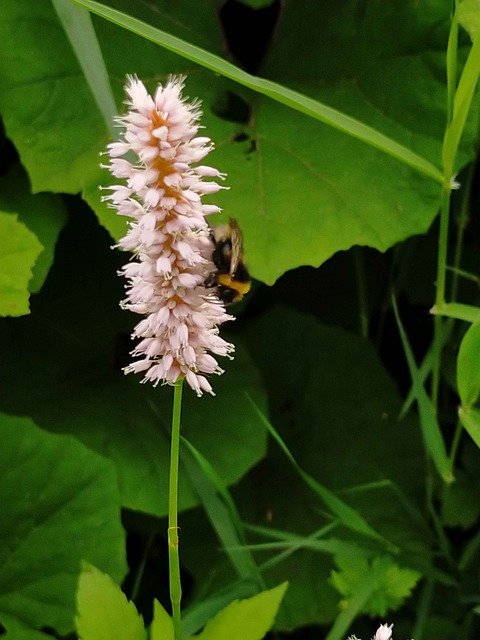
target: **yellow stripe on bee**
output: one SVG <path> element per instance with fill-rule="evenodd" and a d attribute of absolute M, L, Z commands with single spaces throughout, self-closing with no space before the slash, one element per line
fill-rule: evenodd
<path fill-rule="evenodd" d="M 232 289 L 238 293 L 239 299 L 249 292 L 251 286 L 251 282 L 241 282 L 232 278 L 229 274 L 219 274 L 217 277 L 217 282 L 221 285 Z"/>

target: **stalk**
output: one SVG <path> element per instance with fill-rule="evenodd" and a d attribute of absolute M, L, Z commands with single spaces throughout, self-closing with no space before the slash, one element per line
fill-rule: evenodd
<path fill-rule="evenodd" d="M 450 180 L 451 172 L 446 172 L 446 179 L 442 189 L 440 217 L 440 226 L 437 267 L 436 294 L 435 305 L 440 309 L 445 301 L 448 236 L 450 215 Z M 433 365 L 432 376 L 432 402 L 435 408 L 437 407 L 440 375 L 440 368 L 443 339 L 443 318 L 437 314 L 434 319 Z"/>
<path fill-rule="evenodd" d="M 182 593 L 180 573 L 178 525 L 178 480 L 180 433 L 181 403 L 182 399 L 183 379 L 179 379 L 174 386 L 174 397 L 172 421 L 169 487 L 168 522 L 168 547 L 169 569 L 169 587 L 175 640 L 181 640 L 181 615 L 180 606 Z"/>

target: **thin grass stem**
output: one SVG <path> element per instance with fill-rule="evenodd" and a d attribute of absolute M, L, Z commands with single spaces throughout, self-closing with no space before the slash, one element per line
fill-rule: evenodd
<path fill-rule="evenodd" d="M 92 22 L 90 13 L 85 9 L 72 3 L 68 0 L 51 0 L 80 65 L 86 81 L 105 123 L 107 130 L 112 138 L 116 138 L 117 133 L 114 124 L 114 119 L 118 114 L 114 96 L 112 90 L 108 73 L 101 49 Z"/>
<path fill-rule="evenodd" d="M 178 521 L 178 475 L 179 465 L 180 431 L 181 408 L 183 384 L 183 379 L 179 379 L 174 386 L 174 394 L 171 439 L 170 471 L 169 480 L 168 527 L 169 584 L 175 640 L 181 640 L 181 613 L 180 608 L 182 592 L 180 573 L 179 550 Z"/>
<path fill-rule="evenodd" d="M 456 219 L 457 232 L 455 246 L 453 264 L 449 268 L 452 272 L 452 276 L 450 294 L 450 301 L 456 301 L 458 290 L 459 275 L 465 276 L 465 272 L 460 269 L 462 258 L 463 243 L 465 230 L 468 225 L 470 216 L 470 202 L 472 183 L 475 167 L 475 163 L 471 163 L 465 172 L 465 179 L 462 188 L 460 208 L 459 213 Z"/>
<path fill-rule="evenodd" d="M 436 292 L 435 305 L 442 306 L 445 301 L 446 276 L 448 245 L 448 237 L 450 214 L 450 180 L 451 172 L 448 172 L 448 180 L 446 172 L 446 179 L 442 189 L 441 207 L 440 214 L 440 225 L 437 266 Z M 432 376 L 432 403 L 436 410 L 438 403 L 438 399 L 440 376 L 441 357 L 443 344 L 443 318 L 435 315 L 434 324 L 433 359 Z"/>
<path fill-rule="evenodd" d="M 450 194 L 453 175 L 453 166 L 457 147 L 448 144 L 451 125 L 455 114 L 455 103 L 457 84 L 458 26 L 455 0 L 452 4 L 452 12 L 446 58 L 447 78 L 447 118 L 442 152 L 443 166 L 443 181 L 441 197 L 440 218 L 440 225 L 437 266 L 436 291 L 435 306 L 441 306 L 445 301 L 446 276 L 448 245 L 448 236 L 450 216 Z M 440 377 L 441 358 L 443 345 L 444 320 L 435 315 L 434 324 L 433 356 L 432 365 L 432 380 L 431 393 L 433 406 L 437 411 Z"/>
<path fill-rule="evenodd" d="M 453 470 L 455 463 L 461 439 L 461 436 L 463 432 L 463 426 L 460 420 L 457 422 L 454 434 L 452 441 L 449 457 L 451 464 Z"/>
<path fill-rule="evenodd" d="M 155 533 L 153 531 L 149 536 L 146 543 L 137 572 L 135 578 L 132 588 L 130 596 L 130 600 L 134 601 L 137 599 L 142 581 L 149 552 L 155 537 Z"/>
<path fill-rule="evenodd" d="M 413 637 L 417 640 L 423 640 L 425 629 L 427 622 L 432 600 L 434 588 L 434 581 L 431 576 L 426 578 L 422 591 L 420 594 L 419 602 L 417 608 L 416 620 L 413 632 Z"/>

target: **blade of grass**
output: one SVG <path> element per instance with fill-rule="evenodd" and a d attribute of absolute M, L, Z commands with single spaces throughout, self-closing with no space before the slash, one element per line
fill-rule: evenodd
<path fill-rule="evenodd" d="M 478 275 L 463 269 L 457 268 L 453 266 L 447 266 L 447 270 L 453 273 L 458 276 L 475 283 L 475 284 L 480 285 L 480 278 Z"/>
<path fill-rule="evenodd" d="M 236 581 L 209 597 L 196 604 L 191 605 L 184 614 L 183 621 L 184 634 L 189 637 L 200 630 L 209 619 L 233 600 L 245 598 L 250 596 L 257 592 L 252 582 L 242 581 Z M 291 546 L 260 565 L 260 569 L 263 573 L 284 561 L 300 548 L 300 542 L 307 540 L 314 540 L 329 533 L 338 524 L 330 524 L 318 530 L 306 538 L 300 538 L 297 547 L 292 541 L 298 537 L 291 533 L 265 527 L 250 525 L 245 523 L 244 528 L 260 535 L 276 537 L 280 540 L 288 542 Z"/>
<path fill-rule="evenodd" d="M 85 9 L 74 5 L 68 0 L 51 0 L 82 69 L 85 78 L 97 105 L 104 119 L 107 129 L 113 138 L 116 134 L 113 125 L 117 110 L 103 56 L 94 30 L 89 12 Z"/>
<path fill-rule="evenodd" d="M 141 558 L 140 563 L 137 570 L 130 594 L 129 599 L 136 602 L 139 593 L 143 578 L 148 557 L 150 550 L 155 538 L 155 532 L 149 533 L 149 535 L 144 547 Z"/>
<path fill-rule="evenodd" d="M 449 339 L 452 333 L 454 325 L 453 319 L 463 320 L 474 323 L 480 318 L 480 308 L 455 302 L 439 304 L 430 309 L 432 314 L 445 316 L 449 318 L 444 327 L 442 333 L 442 348 Z M 431 346 L 424 358 L 419 368 L 419 378 L 423 384 L 432 370 L 433 366 L 433 357 L 434 353 L 433 346 Z M 403 404 L 399 417 L 400 421 L 405 416 L 415 399 L 414 387 L 412 386 Z M 480 285 L 480 278 L 470 273 L 456 267 L 451 267 L 447 266 L 446 269 L 455 273 Z M 453 293 L 456 294 L 456 284 L 452 288 Z"/>
<path fill-rule="evenodd" d="M 420 420 L 424 443 L 429 456 L 431 457 L 439 474 L 445 482 L 450 483 L 454 479 L 450 462 L 447 455 L 445 445 L 435 413 L 434 409 L 426 393 L 405 331 L 400 318 L 395 298 L 396 297 L 392 296 L 392 304 L 396 320 L 412 381 L 416 400 L 419 408 Z"/>
<path fill-rule="evenodd" d="M 464 270 L 460 269 L 462 254 L 464 232 L 467 226 L 469 218 L 469 208 L 471 199 L 472 183 L 475 167 L 475 163 L 471 163 L 467 169 L 465 177 L 462 183 L 460 210 L 456 220 L 457 228 L 453 265 L 445 265 L 445 270 L 453 272 L 454 275 L 451 282 L 451 286 L 450 299 L 454 302 L 456 301 L 458 285 L 458 277 L 461 276 L 467 279 L 471 280 L 480 285 L 480 278 Z M 434 352 L 433 345 L 431 345 L 419 368 L 420 377 L 423 384 L 433 369 L 433 360 Z M 454 318 L 449 318 L 443 327 L 441 335 L 442 341 L 440 348 L 441 351 L 450 338 L 454 327 Z M 412 386 L 404 403 L 398 419 L 402 419 L 408 411 L 415 398 Z"/>
<path fill-rule="evenodd" d="M 291 541 L 299 539 L 297 534 L 287 531 L 280 530 L 272 527 L 259 525 L 255 525 L 247 523 L 244 523 L 245 530 L 249 531 L 259 536 L 281 541 Z M 325 536 L 336 528 L 338 527 L 338 522 L 333 522 L 320 528 L 308 537 L 308 539 L 317 539 Z"/>
<path fill-rule="evenodd" d="M 442 184 L 443 176 L 439 169 L 427 160 L 408 148 L 371 127 L 335 109 L 275 82 L 249 74 L 214 54 L 130 16 L 93 0 L 72 0 L 90 11 L 179 55 L 272 99 L 301 112 L 366 143 L 393 157 L 423 174 Z"/>
<path fill-rule="evenodd" d="M 267 570 L 271 569 L 280 564 L 287 559 L 297 551 L 299 547 L 292 545 L 291 547 L 269 559 L 260 565 L 260 569 L 264 574 Z M 265 535 L 282 540 L 287 540 L 291 541 L 294 534 L 287 532 L 283 532 L 270 528 L 251 525 L 246 526 L 249 530 L 260 535 Z M 324 526 L 306 538 L 313 541 L 325 536 L 327 532 L 338 526 L 337 522 Z"/>
<path fill-rule="evenodd" d="M 389 479 L 385 479 L 383 480 L 377 481 L 343 489 L 339 493 L 343 495 L 350 495 L 367 491 L 386 489 L 392 492 L 398 501 L 410 516 L 414 522 L 421 526 L 424 532 L 431 540 L 433 543 L 433 535 L 422 513 L 400 488 L 394 482 Z"/>
<path fill-rule="evenodd" d="M 281 449 L 288 460 L 301 478 L 328 507 L 335 516 L 347 527 L 370 538 L 377 540 L 387 547 L 393 553 L 398 553 L 398 548 L 374 530 L 359 513 L 316 480 L 302 469 L 296 461 L 284 441 L 263 413 L 247 393 L 246 396 L 258 416 L 267 430 Z"/>
<path fill-rule="evenodd" d="M 466 178 L 462 186 L 461 197 L 460 214 L 457 220 L 458 230 L 456 240 L 454 259 L 454 264 L 451 266 L 445 264 L 445 271 L 451 271 L 456 275 L 452 278 L 451 289 L 451 300 L 455 301 L 457 293 L 458 279 L 458 275 L 462 275 L 467 278 L 467 272 L 460 269 L 463 241 L 463 236 L 468 220 L 468 209 L 471 197 L 471 188 L 474 166 L 473 162 L 467 171 Z M 441 344 L 432 344 L 422 362 L 419 369 L 419 373 L 422 384 L 424 383 L 434 368 L 434 356 L 435 352 L 442 352 L 444 346 L 448 341 L 452 333 L 454 325 L 453 318 L 449 318 L 443 327 L 439 338 L 441 338 Z M 415 399 L 414 390 L 412 386 L 403 404 L 399 417 L 400 420 L 405 416 Z M 453 92 L 454 88 L 453 81 L 449 75 L 449 82 L 452 86 L 448 95 L 453 100 Z M 438 308 L 443 308 L 445 304 L 442 299 Z M 431 311 L 436 314 L 437 305 Z M 480 279 L 476 279 L 476 283 L 480 283 Z M 450 70 L 450 74 L 454 73 Z"/>
<path fill-rule="evenodd" d="M 448 251 L 448 241 L 450 224 L 451 190 L 454 186 L 454 168 L 458 149 L 478 76 L 478 72 L 472 86 L 472 63 L 471 56 L 475 47 L 471 49 L 458 86 L 455 91 L 456 83 L 458 33 L 457 6 L 455 1 L 450 27 L 447 51 L 447 119 L 442 148 L 443 181 L 441 193 L 440 222 L 438 249 L 435 304 L 440 307 L 445 301 L 446 283 L 446 271 Z M 434 329 L 431 394 L 431 401 L 436 412 L 440 385 L 440 373 L 445 324 L 442 317 L 435 315 L 434 320 Z M 470 98 L 466 95 L 471 91 Z"/>
<path fill-rule="evenodd" d="M 428 539 L 431 547 L 435 542 L 434 536 L 423 514 L 397 485 L 390 480 L 387 479 L 362 485 L 358 485 L 350 488 L 343 489 L 340 493 L 345 494 L 351 494 L 385 488 L 391 490 L 415 523 L 420 526 Z M 411 568 L 418 570 L 425 576 L 429 576 L 436 582 L 450 586 L 455 585 L 455 581 L 447 574 L 431 566 L 428 560 L 424 562 L 419 562 L 419 558 L 414 559 L 408 558 Z M 444 535 L 442 531 L 440 534 L 437 530 L 437 535 Z M 438 516 L 434 515 L 438 521 Z M 448 550 L 444 545 L 446 552 Z"/>
<path fill-rule="evenodd" d="M 457 72 L 458 35 L 458 25 L 457 12 L 454 6 L 452 13 L 447 49 L 446 61 L 447 81 L 447 123 L 450 123 L 453 117 L 454 107 L 454 100 L 456 88 Z"/>
<path fill-rule="evenodd" d="M 452 266 L 446 265 L 446 269 L 453 271 L 453 277 L 451 278 L 450 299 L 453 303 L 457 301 L 459 277 L 462 276 L 467 279 L 474 278 L 474 276 L 461 268 L 465 232 L 470 221 L 471 211 L 470 213 L 472 191 L 472 187 L 476 166 L 476 162 L 471 162 L 462 174 L 462 189 L 460 195 L 460 202 L 454 218 L 456 229 L 455 247 L 454 252 L 453 262 Z M 478 130 L 480 123 L 480 115 L 479 113 L 476 125 Z M 478 277 L 475 282 L 480 285 L 480 280 Z"/>
<path fill-rule="evenodd" d="M 416 607 L 416 615 L 415 624 L 413 630 L 413 637 L 417 640 L 422 640 L 424 636 L 426 626 L 428 622 L 433 594 L 434 580 L 429 576 L 425 581 L 422 588 L 417 606 Z"/>
<path fill-rule="evenodd" d="M 435 315 L 439 315 L 472 323 L 480 322 L 480 307 L 453 302 L 445 303 L 438 305 L 437 304 L 431 309 L 431 313 Z"/>
<path fill-rule="evenodd" d="M 302 549 L 306 549 L 333 555 L 340 554 L 355 557 L 361 556 L 369 558 L 376 556 L 376 552 L 372 550 L 369 551 L 355 544 L 336 539 L 320 540 L 311 539 L 299 536 L 296 540 L 286 541 L 278 541 L 245 545 L 247 549 L 258 551 L 282 550 L 283 549 L 295 551 Z"/>
<path fill-rule="evenodd" d="M 223 548 L 241 579 L 249 579 L 256 583 L 260 589 L 265 589 L 266 586 L 259 570 L 250 552 L 245 545 L 245 540 L 242 523 L 233 501 L 223 481 L 209 462 L 189 441 L 182 436 L 181 440 L 183 447 L 181 457 L 182 463 L 196 492 L 198 493 L 208 517 L 220 540 Z"/>
<path fill-rule="evenodd" d="M 466 121 L 480 73 L 480 33 L 474 39 L 460 78 L 453 102 L 453 118 L 446 130 L 443 147 L 442 156 L 444 167 L 451 169 L 453 167 L 458 148 L 464 129 Z"/>

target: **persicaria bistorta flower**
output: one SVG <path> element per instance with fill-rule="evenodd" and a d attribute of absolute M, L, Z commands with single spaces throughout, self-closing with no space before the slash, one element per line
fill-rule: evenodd
<path fill-rule="evenodd" d="M 221 187 L 215 181 L 204 178 L 224 179 L 215 168 L 197 165 L 214 147 L 209 138 L 198 135 L 200 111 L 198 102 L 187 103 L 182 97 L 184 77 L 171 77 L 164 86 L 160 85 L 152 98 L 137 77 L 128 77 L 126 86 L 128 113 L 116 119 L 123 129 L 121 140 L 108 145 L 109 163 L 107 167 L 115 177 L 124 180 L 124 184 L 108 187 L 110 194 L 104 197 L 119 215 L 130 217 L 128 233 L 117 243 L 119 248 L 133 253 L 132 260 L 119 272 L 127 278 L 126 298 L 121 304 L 123 308 L 145 316 L 135 327 L 132 337 L 141 339 L 131 354 L 139 358 L 124 369 L 125 373 L 144 372 L 143 382 L 171 384 L 183 377 L 199 397 L 204 392 L 214 393 L 206 375 L 223 373 L 214 356 L 228 356 L 235 348 L 219 336 L 218 325 L 233 318 L 227 314 L 222 302 L 204 282 L 214 271 L 212 260 L 213 244 L 205 217 L 220 210 L 217 206 L 202 204 L 202 195 L 216 193 Z"/>

